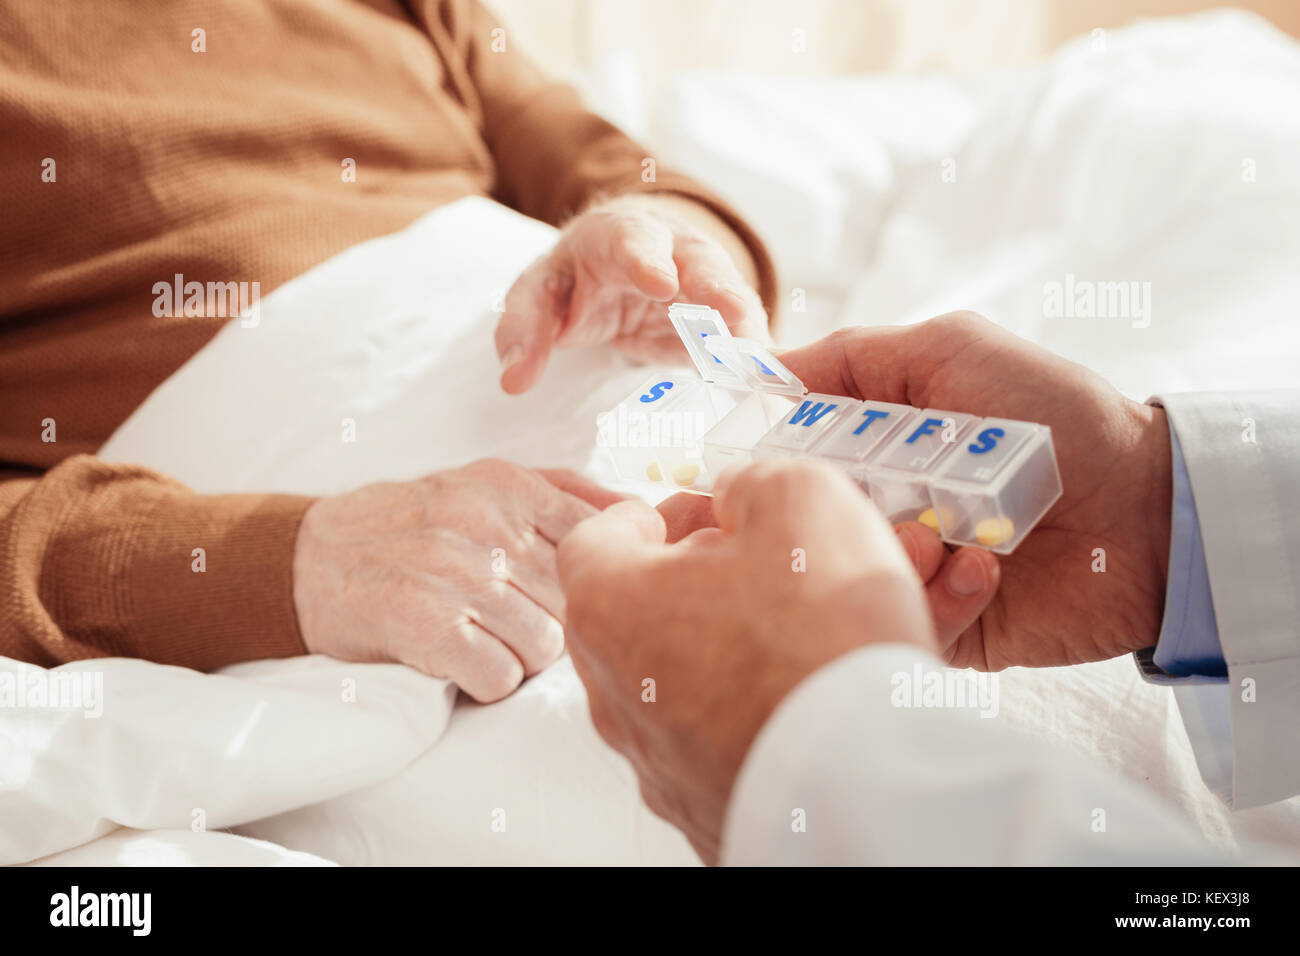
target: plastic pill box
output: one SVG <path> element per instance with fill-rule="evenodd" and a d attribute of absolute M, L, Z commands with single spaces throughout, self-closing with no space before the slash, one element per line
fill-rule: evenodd
<path fill-rule="evenodd" d="M 919 520 L 935 528 L 944 540 L 956 545 L 976 544 L 1001 554 L 1010 554 L 1061 495 L 1062 490 L 1049 427 L 1038 424 L 806 392 L 802 382 L 760 343 L 732 336 L 717 311 L 697 305 L 672 304 L 668 315 L 686 347 L 698 374 L 654 375 L 599 421 L 599 439 L 622 477 L 708 495 L 715 477 L 725 468 L 772 456 L 814 456 L 840 467 L 862 488 L 891 521 Z"/>

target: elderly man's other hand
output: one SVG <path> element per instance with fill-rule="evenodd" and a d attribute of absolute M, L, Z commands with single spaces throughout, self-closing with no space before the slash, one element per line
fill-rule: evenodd
<path fill-rule="evenodd" d="M 683 831 L 706 862 L 716 862 L 724 813 L 736 774 L 756 734 L 783 697 L 805 677 L 839 655 L 870 643 L 907 643 L 937 649 L 922 584 L 889 523 L 842 473 L 817 462 L 764 462 L 721 480 L 713 503 L 717 524 L 667 545 L 664 516 L 638 501 L 623 502 L 582 523 L 559 546 L 559 571 L 568 606 L 567 632 L 570 654 L 588 692 L 593 722 L 604 738 L 632 761 L 648 805 Z"/>
<path fill-rule="evenodd" d="M 612 343 L 637 358 L 664 360 L 686 357 L 680 341 L 667 318 L 666 304 L 677 299 L 716 308 L 735 335 L 767 340 L 767 315 L 749 279 L 753 267 L 739 241 L 702 206 L 673 195 L 623 196 L 594 206 L 567 224 L 554 248 L 523 272 L 508 293 L 495 338 L 502 365 L 502 387 L 509 393 L 524 393 L 539 380 L 554 346 Z"/>
<path fill-rule="evenodd" d="M 487 702 L 507 696 L 528 676 L 555 660 L 563 650 L 564 601 L 556 576 L 556 544 L 579 522 L 621 498 L 568 471 L 533 471 L 504 461 L 482 460 L 458 469 L 435 473 L 413 481 L 373 485 L 314 503 L 305 514 L 297 540 L 294 564 L 294 600 L 306 649 L 345 660 L 402 662 L 433 676 L 450 678 L 476 700 Z"/>

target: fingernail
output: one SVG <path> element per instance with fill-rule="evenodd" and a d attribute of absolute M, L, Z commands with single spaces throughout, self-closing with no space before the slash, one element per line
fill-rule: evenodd
<path fill-rule="evenodd" d="M 521 344 L 513 344 L 501 355 L 501 364 L 503 370 L 507 370 L 519 361 L 523 357 L 524 349 Z"/>
<path fill-rule="evenodd" d="M 947 575 L 947 585 L 950 592 L 959 597 L 971 597 L 980 593 L 987 587 L 987 577 L 982 560 L 972 551 L 963 551 L 957 558 Z"/>

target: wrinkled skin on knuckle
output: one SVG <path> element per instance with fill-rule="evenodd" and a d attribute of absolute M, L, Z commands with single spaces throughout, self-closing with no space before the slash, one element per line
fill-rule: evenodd
<path fill-rule="evenodd" d="M 944 338 L 956 338 L 964 341 L 979 337 L 996 328 L 995 324 L 980 314 L 969 310 L 957 310 L 928 320 L 925 324 L 932 334 Z"/>
<path fill-rule="evenodd" d="M 452 472 L 458 478 L 476 487 L 486 484 L 494 486 L 507 486 L 518 480 L 519 474 L 527 470 L 512 462 L 498 458 L 490 457 L 476 460 Z"/>
<path fill-rule="evenodd" d="M 474 620 L 480 620 L 494 611 L 495 607 L 504 601 L 507 594 L 511 589 L 511 585 L 501 577 L 474 577 L 464 574 L 459 582 L 458 594 L 465 609 Z"/>
<path fill-rule="evenodd" d="M 648 231 L 638 228 L 635 224 L 623 222 L 611 236 L 609 242 L 609 252 L 613 261 L 618 262 L 634 261 L 642 255 L 645 243 L 649 238 Z"/>
<path fill-rule="evenodd" d="M 704 260 L 716 264 L 730 263 L 730 259 L 721 245 L 715 240 L 689 227 L 682 226 L 675 235 L 675 245 L 678 252 L 698 256 Z"/>
<path fill-rule="evenodd" d="M 837 328 L 824 338 L 824 342 L 831 346 L 831 352 L 849 352 L 862 337 L 860 328 L 852 326 Z"/>
<path fill-rule="evenodd" d="M 475 700 L 484 703 L 494 702 L 508 696 L 519 686 L 525 676 L 520 662 L 491 636 L 466 619 L 462 619 L 439 635 L 439 647 L 431 652 L 427 659 L 431 664 L 445 668 L 447 676 Z"/>
<path fill-rule="evenodd" d="M 397 660 L 445 677 L 469 649 L 457 625 L 466 615 L 477 616 L 496 597 L 493 588 L 504 587 L 518 563 L 537 564 L 537 532 L 523 516 L 535 494 L 520 491 L 530 482 L 544 479 L 519 466 L 493 458 L 407 482 L 370 485 L 341 496 L 319 500 L 305 515 L 295 547 L 294 594 L 304 638 L 312 650 L 351 660 Z M 517 684 L 518 663 L 501 663 L 499 656 L 477 662 L 488 693 L 504 695 Z M 553 658 L 562 652 L 562 634 L 538 634 L 543 652 Z M 493 551 L 501 547 L 507 556 L 504 573 Z"/>
<path fill-rule="evenodd" d="M 558 621 L 552 618 L 548 622 L 542 633 L 537 636 L 538 652 L 540 659 L 541 667 L 549 666 L 562 656 L 565 648 L 565 635 L 563 625 Z"/>
<path fill-rule="evenodd" d="M 492 548 L 518 549 L 532 541 L 531 528 L 520 520 L 521 513 L 525 513 L 524 497 L 519 490 L 521 468 L 508 463 L 485 460 L 464 467 L 454 479 L 431 491 L 422 523 L 425 537 L 473 543 L 461 549 L 466 561 L 482 562 L 485 569 Z"/>
<path fill-rule="evenodd" d="M 519 687 L 525 676 L 522 668 L 517 662 L 512 665 L 504 665 L 495 658 L 490 658 L 490 663 L 485 660 L 483 676 L 476 686 L 476 690 L 470 695 L 482 703 L 494 703 L 507 697 Z"/>
<path fill-rule="evenodd" d="M 995 324 L 974 312 L 951 312 L 928 320 L 916 327 L 918 337 L 914 344 L 909 370 L 909 389 L 919 390 L 917 394 L 942 393 L 948 382 L 943 378 L 931 380 L 939 369 L 947 369 L 954 357 L 980 354 L 995 347 L 1003 331 Z M 964 363 L 958 366 L 959 372 L 966 367 Z M 962 378 L 959 374 L 955 381 L 961 382 Z"/>

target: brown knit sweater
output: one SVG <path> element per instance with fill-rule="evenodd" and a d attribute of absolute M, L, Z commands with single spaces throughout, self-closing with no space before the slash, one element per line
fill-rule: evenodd
<path fill-rule="evenodd" d="M 298 524 L 311 499 L 277 495 L 202 496 L 153 471 L 104 463 L 90 456 L 153 389 L 210 339 L 227 320 L 221 316 L 155 317 L 153 285 L 181 273 L 187 282 L 259 282 L 262 294 L 352 244 L 401 229 L 434 207 L 470 194 L 489 195 L 539 219 L 558 224 L 598 194 L 650 189 L 683 194 L 705 203 L 744 239 L 758 265 L 765 302 L 772 302 L 772 268 L 755 237 L 727 208 L 687 180 L 660 170 L 653 185 L 640 180 L 645 150 L 582 108 L 570 89 L 545 82 L 523 56 L 487 13 L 472 1 L 231 0 L 199 2 L 0 0 L 0 562 L 0 654 L 46 665 L 99 655 L 136 656 L 205 670 L 240 660 L 303 653 L 292 597 L 292 558 Z M 194 548 L 204 548 L 206 570 L 192 570 Z M 355 161 L 355 182 L 342 175 L 348 159 Z"/>

